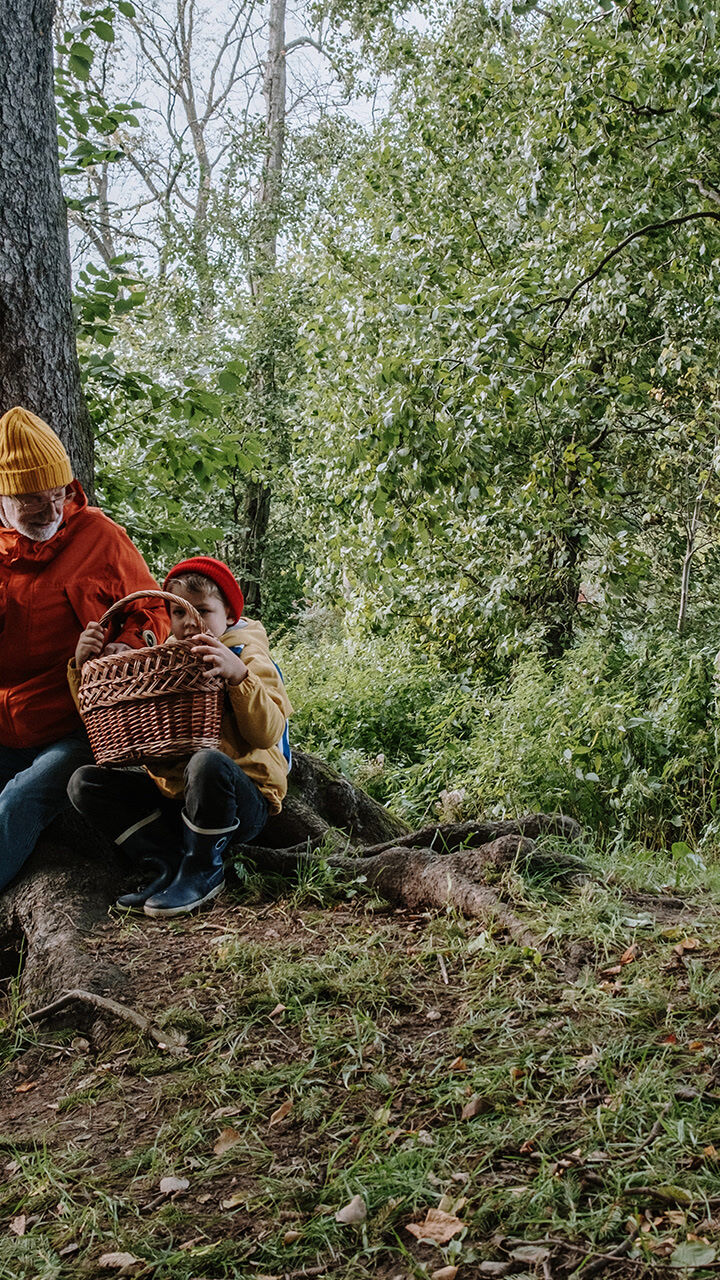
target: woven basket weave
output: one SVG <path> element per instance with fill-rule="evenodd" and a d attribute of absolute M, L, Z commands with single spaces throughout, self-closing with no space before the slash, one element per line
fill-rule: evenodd
<path fill-rule="evenodd" d="M 224 680 L 206 670 L 202 660 L 190 652 L 195 639 L 150 648 L 136 649 L 89 660 L 82 667 L 79 694 L 79 706 L 96 762 L 101 765 L 128 765 L 185 756 L 201 748 L 218 748 L 224 696 Z M 175 594 L 159 591 L 132 593 L 115 604 L 99 620 L 104 627 L 112 616 L 136 599 L 148 597 L 161 598 L 184 606 L 199 631 L 203 630 L 202 620 L 193 606 Z"/>

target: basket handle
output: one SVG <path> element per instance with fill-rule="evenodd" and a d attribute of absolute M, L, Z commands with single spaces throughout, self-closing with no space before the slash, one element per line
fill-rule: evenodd
<path fill-rule="evenodd" d="M 182 605 L 189 614 L 191 619 L 198 627 L 201 632 L 204 626 L 201 616 L 193 605 L 176 594 L 159 590 L 146 590 L 132 593 L 112 605 L 99 620 L 101 626 L 105 627 L 112 616 L 130 603 L 138 599 L 150 597 L 159 598 L 169 602 L 173 602 Z"/>

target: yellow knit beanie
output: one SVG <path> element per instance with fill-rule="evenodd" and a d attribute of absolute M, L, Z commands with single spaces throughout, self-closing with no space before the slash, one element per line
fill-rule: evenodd
<path fill-rule="evenodd" d="M 24 408 L 16 407 L 6 412 L 0 419 L 0 494 L 8 496 L 40 492 L 69 484 L 73 478 L 70 460 L 60 439 L 42 419 Z"/>

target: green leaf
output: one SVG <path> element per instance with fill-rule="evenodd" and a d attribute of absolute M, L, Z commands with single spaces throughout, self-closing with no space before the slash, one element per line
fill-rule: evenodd
<path fill-rule="evenodd" d="M 715 1261 L 717 1251 L 714 1247 L 701 1241 L 686 1241 L 676 1247 L 669 1259 L 671 1266 L 681 1268 L 694 1268 L 709 1265 Z"/>

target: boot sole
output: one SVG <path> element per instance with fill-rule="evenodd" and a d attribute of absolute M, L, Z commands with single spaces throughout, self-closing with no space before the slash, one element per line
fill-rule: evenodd
<path fill-rule="evenodd" d="M 160 908 L 150 907 L 146 904 L 142 910 L 145 915 L 152 918 L 171 918 L 189 914 L 216 898 L 223 890 L 225 886 L 224 882 L 213 889 L 201 899 L 197 900 L 191 904 L 172 908 Z"/>

